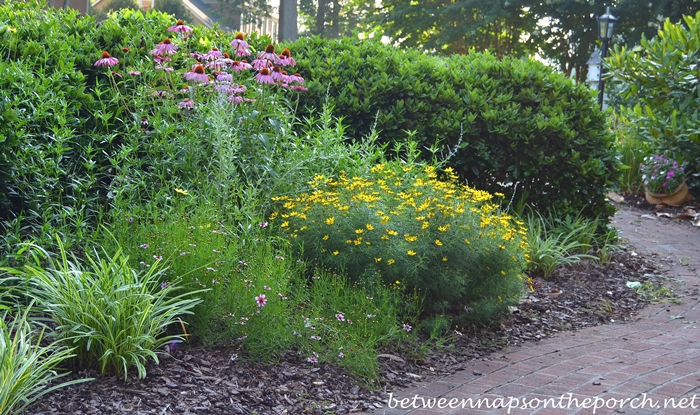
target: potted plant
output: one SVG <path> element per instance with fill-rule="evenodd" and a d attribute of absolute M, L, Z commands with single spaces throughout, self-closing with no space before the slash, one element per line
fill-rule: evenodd
<path fill-rule="evenodd" d="M 640 165 L 640 170 L 645 189 L 645 196 L 647 201 L 652 204 L 664 204 L 674 206 L 679 206 L 688 200 L 688 188 L 684 179 L 684 174 L 686 162 L 679 163 L 663 153 L 662 155 L 645 157 L 643 164 Z"/>

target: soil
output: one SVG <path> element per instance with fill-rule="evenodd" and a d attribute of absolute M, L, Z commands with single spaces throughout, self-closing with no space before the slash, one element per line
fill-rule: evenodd
<path fill-rule="evenodd" d="M 339 367 L 326 364 L 311 365 L 295 352 L 287 352 L 278 364 L 267 366 L 230 359 L 233 351 L 228 349 L 197 347 L 177 350 L 171 355 L 164 354 L 159 365 L 150 365 L 146 379 L 130 378 L 127 383 L 114 377 L 99 378 L 96 373 L 86 372 L 73 374 L 71 378 L 97 377 L 94 381 L 59 389 L 43 397 L 24 413 L 37 415 L 62 414 L 80 415 L 99 414 L 340 414 L 371 411 L 384 406 L 388 393 L 420 381 L 425 381 L 464 370 L 468 362 L 475 359 L 488 359 L 490 354 L 507 346 L 539 341 L 565 330 L 574 330 L 602 324 L 624 324 L 635 319 L 638 312 L 648 303 L 626 284 L 630 281 L 647 281 L 658 271 L 658 258 L 643 256 L 623 247 L 606 266 L 587 261 L 558 270 L 548 278 L 533 278 L 533 289 L 501 323 L 492 327 L 472 328 L 450 336 L 453 342 L 417 357 L 414 350 L 387 350 L 377 356 L 381 366 L 382 380 L 370 387 L 363 381 L 347 374 Z M 628 199 L 633 207 L 655 215 L 653 207 Z"/>

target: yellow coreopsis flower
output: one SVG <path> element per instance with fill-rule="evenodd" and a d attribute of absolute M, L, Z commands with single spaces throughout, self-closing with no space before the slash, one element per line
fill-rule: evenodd
<path fill-rule="evenodd" d="M 333 225 L 334 223 L 335 218 L 334 217 L 330 217 L 326 219 L 325 222 L 328 225 Z"/>
<path fill-rule="evenodd" d="M 188 191 L 183 189 L 178 188 L 174 188 L 175 192 L 182 195 L 188 195 Z"/>
<path fill-rule="evenodd" d="M 437 246 L 441 246 L 444 244 L 438 239 L 437 240 L 436 238 L 435 243 Z"/>
<path fill-rule="evenodd" d="M 329 235 L 324 235 L 322 239 L 323 240 L 325 241 L 329 239 Z"/>
<path fill-rule="evenodd" d="M 410 256 L 415 256 L 416 254 L 416 252 L 412 250 L 408 250 L 407 253 Z"/>
<path fill-rule="evenodd" d="M 387 261 L 388 265 L 391 265 L 395 263 L 395 260 L 394 259 L 390 259 Z"/>
<path fill-rule="evenodd" d="M 367 230 L 371 231 L 374 230 L 374 227 L 370 224 L 369 223 L 367 224 L 366 225 Z"/>
<path fill-rule="evenodd" d="M 337 250 L 333 252 L 333 255 L 338 255 L 339 254 L 339 250 L 338 252 Z"/>
<path fill-rule="evenodd" d="M 448 261 L 448 258 L 447 257 L 443 257 L 442 260 L 444 262 Z"/>

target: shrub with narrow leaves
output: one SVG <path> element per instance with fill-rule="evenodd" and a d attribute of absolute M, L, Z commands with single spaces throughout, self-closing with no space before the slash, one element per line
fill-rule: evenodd
<path fill-rule="evenodd" d="M 438 174 L 432 166 L 394 163 L 376 165 L 363 177 L 317 177 L 311 182 L 311 191 L 295 196 L 277 198 L 282 208 L 269 217 L 273 224 L 283 231 L 308 259 L 322 266 L 343 272 L 356 281 L 373 281 L 402 288 L 411 296 L 415 291 L 425 298 L 425 308 L 429 313 L 460 312 L 467 308 L 472 310 L 466 317 L 483 322 L 518 300 L 523 286 L 522 272 L 526 259 L 527 244 L 522 224 L 501 211 L 492 194 L 457 184 L 453 169 L 446 169 L 447 180 L 438 180 Z"/>

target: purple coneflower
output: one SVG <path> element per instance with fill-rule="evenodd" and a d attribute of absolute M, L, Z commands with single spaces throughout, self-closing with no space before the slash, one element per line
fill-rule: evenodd
<path fill-rule="evenodd" d="M 203 57 L 207 60 L 213 60 L 217 59 L 222 56 L 222 54 L 217 47 L 212 47 L 210 51 L 207 52 Z"/>
<path fill-rule="evenodd" d="M 169 38 L 165 38 L 161 43 L 157 44 L 155 49 L 150 52 L 151 55 L 161 56 L 166 55 L 171 55 L 176 53 L 178 47 L 174 44 L 173 44 Z"/>
<path fill-rule="evenodd" d="M 200 64 L 195 64 L 192 70 L 183 74 L 184 78 L 190 81 L 197 82 L 201 84 L 209 84 L 209 79 L 205 72 L 204 67 Z"/>
<path fill-rule="evenodd" d="M 274 84 L 275 82 L 268 68 L 262 68 L 258 74 L 256 74 L 254 78 L 260 83 L 263 84 Z"/>
<path fill-rule="evenodd" d="M 192 110 L 194 107 L 194 102 L 188 99 L 185 99 L 178 104 L 180 108 L 188 110 Z"/>
<path fill-rule="evenodd" d="M 142 74 L 138 71 L 131 70 L 127 72 L 129 73 L 127 74 L 134 76 L 139 76 Z"/>
<path fill-rule="evenodd" d="M 258 71 L 264 68 L 268 68 L 272 66 L 273 64 L 272 62 L 266 59 L 256 59 L 252 61 L 252 68 Z"/>
<path fill-rule="evenodd" d="M 255 297 L 256 302 L 258 307 L 264 307 L 267 301 L 266 296 L 263 294 L 258 295 L 260 296 Z"/>
<path fill-rule="evenodd" d="M 236 72 L 246 70 L 252 69 L 252 65 L 247 62 L 244 60 L 239 62 L 239 61 L 234 60 L 231 66 L 234 71 Z"/>
<path fill-rule="evenodd" d="M 275 54 L 275 49 L 273 45 L 269 44 L 270 45 L 267 45 L 264 52 L 262 52 L 258 55 L 258 59 L 266 59 L 274 63 L 276 63 L 278 59 L 278 57 L 276 53 Z"/>
<path fill-rule="evenodd" d="M 249 44 L 245 41 L 245 35 L 242 33 L 237 33 L 233 41 L 230 43 L 233 48 L 237 50 L 242 50 L 240 49 L 246 50 L 249 48 Z"/>
<path fill-rule="evenodd" d="M 178 20 L 175 25 L 168 28 L 167 31 L 171 32 L 186 33 L 192 32 L 192 28 L 186 25 L 182 20 Z"/>
<path fill-rule="evenodd" d="M 291 57 L 291 53 L 289 49 L 285 48 L 281 53 L 278 58 L 278 64 L 281 65 L 286 66 L 290 66 L 294 67 L 296 64 L 295 60 Z"/>
<path fill-rule="evenodd" d="M 232 75 L 227 73 L 219 73 L 216 78 L 218 80 L 216 81 L 225 82 L 231 82 L 232 80 Z"/>
<path fill-rule="evenodd" d="M 274 66 L 272 69 L 271 75 L 273 79 L 274 80 L 281 83 L 286 83 L 287 81 L 286 77 L 283 73 L 283 72 L 280 66 Z"/>
<path fill-rule="evenodd" d="M 241 96 L 235 95 L 231 95 L 227 98 L 228 100 L 228 101 L 233 103 L 235 104 L 239 104 L 243 102 L 244 100 Z"/>
<path fill-rule="evenodd" d="M 288 79 L 288 80 L 290 83 L 295 82 L 299 84 L 303 84 L 304 83 L 304 79 L 299 73 L 295 73 L 295 74 L 289 76 Z"/>
<path fill-rule="evenodd" d="M 110 67 L 118 64 L 119 63 L 118 59 L 115 58 L 110 55 L 107 51 L 103 51 L 101 55 L 101 58 L 94 63 L 94 66 L 101 66 Z"/>

